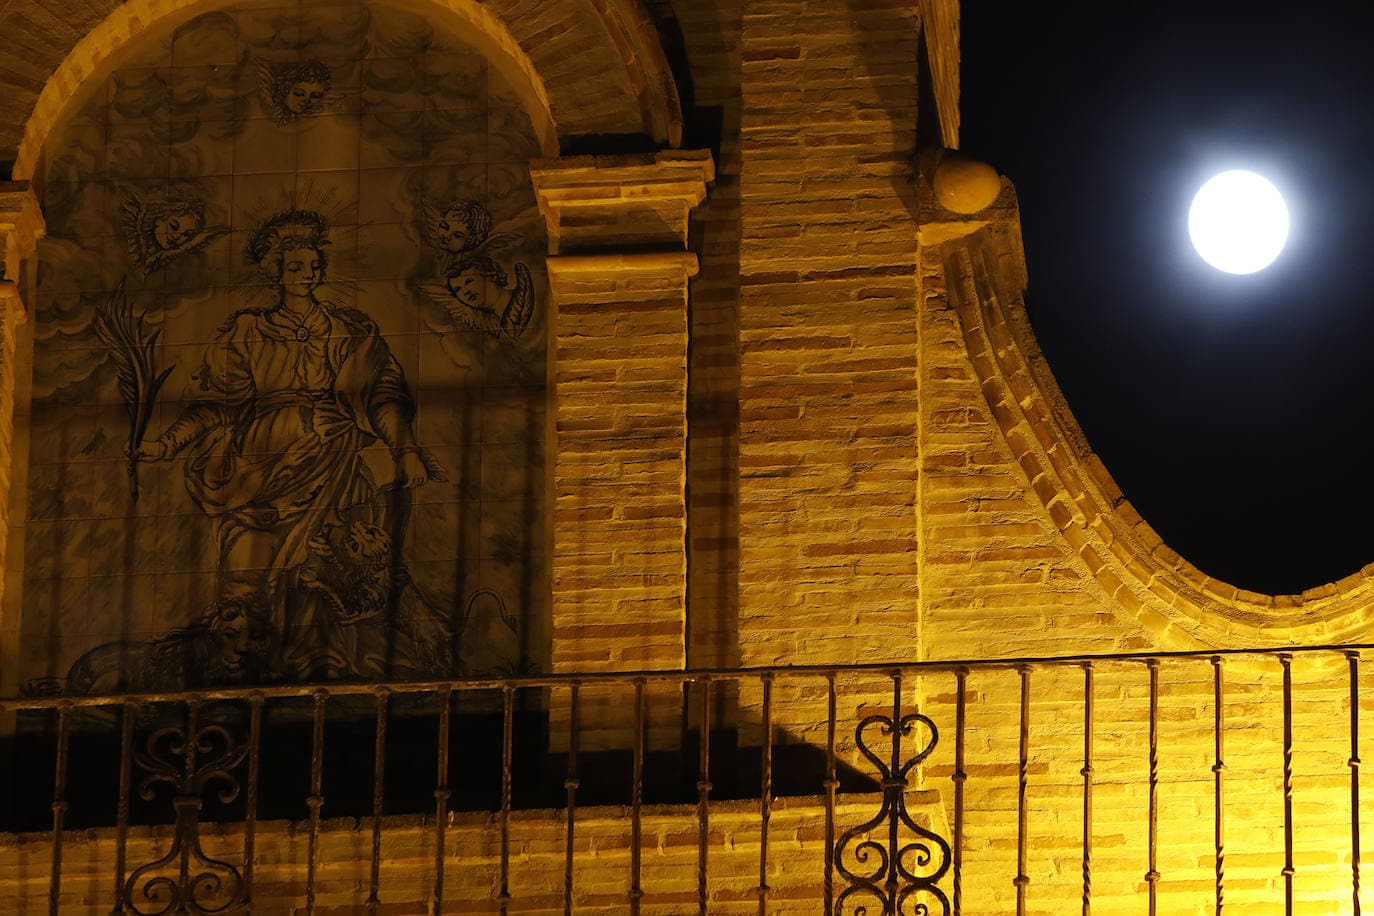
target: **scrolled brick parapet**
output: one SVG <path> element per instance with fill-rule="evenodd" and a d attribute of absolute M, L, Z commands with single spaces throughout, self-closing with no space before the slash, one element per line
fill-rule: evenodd
<path fill-rule="evenodd" d="M 923 180 L 917 191 L 922 203 L 921 243 L 940 268 L 973 376 L 1011 456 L 1068 552 L 1073 554 L 1088 590 L 1121 620 L 1134 620 L 1158 647 L 1169 649 L 1271 646 L 1363 641 L 1370 632 L 1369 602 L 1374 594 L 1374 563 L 1338 581 L 1295 595 L 1262 595 L 1214 579 L 1169 548 L 1129 502 L 1079 427 L 1036 341 L 1022 296 L 1028 284 L 1016 194 L 1005 178 L 997 201 L 978 214 L 962 215 L 943 210 L 934 199 L 931 185 Z"/>
<path fill-rule="evenodd" d="M 684 251 L 688 248 L 688 224 L 691 211 L 706 198 L 708 184 L 715 179 L 714 163 L 709 151 L 663 151 L 649 155 L 570 157 L 532 162 L 531 175 L 540 210 L 547 222 L 550 254 L 658 249 Z"/>
<path fill-rule="evenodd" d="M 4 300 L 5 312 L 14 314 L 20 323 L 27 317 L 20 286 L 22 263 L 34 254 L 38 240 L 45 235 L 46 228 L 39 204 L 27 181 L 0 182 L 0 300 Z"/>

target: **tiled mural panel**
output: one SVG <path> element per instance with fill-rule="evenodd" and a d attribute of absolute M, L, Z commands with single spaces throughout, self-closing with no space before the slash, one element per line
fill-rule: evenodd
<path fill-rule="evenodd" d="M 514 94 L 458 34 L 417 14 L 358 2 L 233 9 L 201 15 L 123 63 L 48 144 L 41 193 L 50 233 L 40 250 L 23 625 L 29 691 L 72 693 L 245 681 L 406 678 L 516 670 L 546 663 L 548 634 L 544 498 L 546 244 L 527 171 L 538 144 Z"/>

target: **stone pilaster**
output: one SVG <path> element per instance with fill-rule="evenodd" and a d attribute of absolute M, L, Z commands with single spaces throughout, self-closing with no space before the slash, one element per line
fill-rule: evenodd
<path fill-rule="evenodd" d="M 22 484 L 27 475 L 27 405 L 31 356 L 31 337 L 21 328 L 27 321 L 26 299 L 31 301 L 35 270 L 33 262 L 38 239 L 45 235 L 45 224 L 36 198 L 26 182 L 0 182 L 0 595 L 0 696 L 17 693 L 17 658 L 20 627 L 23 539 L 26 497 Z M 21 482 L 17 492 L 12 492 L 11 481 Z"/>
<path fill-rule="evenodd" d="M 686 655 L 686 500 L 687 291 L 699 261 L 686 247 L 690 210 L 703 200 L 714 171 L 709 154 L 672 152 L 649 157 L 582 158 L 536 163 L 531 173 L 550 236 L 550 412 L 553 668 L 561 672 L 668 670 L 684 668 Z M 583 691 L 583 720 L 588 746 L 622 744 L 631 720 L 630 697 L 602 691 Z M 680 726 L 676 701 L 652 691 L 650 728 L 670 736 Z"/>

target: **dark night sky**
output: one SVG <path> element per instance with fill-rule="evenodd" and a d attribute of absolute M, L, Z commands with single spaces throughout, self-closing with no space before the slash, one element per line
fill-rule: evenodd
<path fill-rule="evenodd" d="M 1161 2 L 1129 5 L 1098 2 L 1020 3 L 968 0 L 963 5 L 962 148 L 1010 177 L 1018 189 L 1030 280 L 1026 300 L 1035 331 L 1073 412 L 1126 495 L 1167 542 L 1207 573 L 1243 587 L 1270 593 L 1294 592 L 1348 575 L 1374 559 L 1374 460 L 1368 430 L 1374 411 L 1374 3 Z M 1205 178 L 1227 168 L 1249 168 L 1269 177 L 1286 196 L 1293 221 L 1288 246 L 1272 268 L 1246 277 L 1224 275 L 1201 263 L 1187 239 L 1186 214 L 1192 195 Z"/>

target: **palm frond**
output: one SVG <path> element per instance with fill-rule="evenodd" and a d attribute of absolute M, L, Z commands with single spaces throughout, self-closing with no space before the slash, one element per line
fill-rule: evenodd
<path fill-rule="evenodd" d="M 155 406 L 158 393 L 172 370 L 171 366 L 158 372 L 156 365 L 156 347 L 161 329 L 148 329 L 145 322 L 146 313 L 135 316 L 125 289 L 125 284 L 122 280 L 119 286 L 106 301 L 97 306 L 93 324 L 97 336 L 107 348 L 117 373 L 118 388 L 126 409 L 130 426 L 128 449 L 132 499 L 138 500 L 137 453 L 143 441 Z"/>

